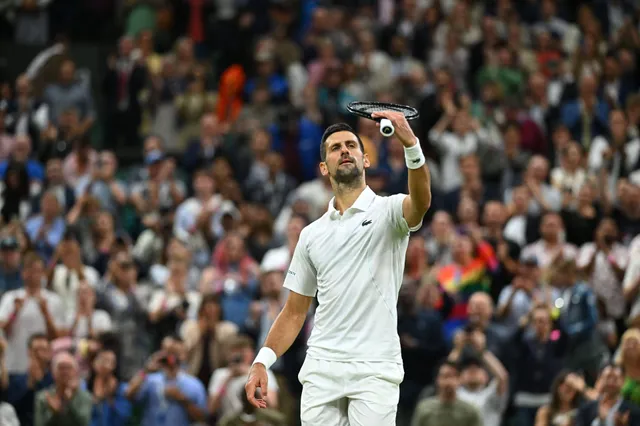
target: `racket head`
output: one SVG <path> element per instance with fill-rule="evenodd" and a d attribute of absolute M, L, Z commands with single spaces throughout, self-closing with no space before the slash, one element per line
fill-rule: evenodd
<path fill-rule="evenodd" d="M 407 120 L 413 120 L 419 117 L 420 115 L 417 109 L 411 106 L 391 103 L 368 101 L 352 101 L 347 106 L 347 110 L 351 113 L 358 116 L 377 121 L 381 120 L 378 118 L 372 118 L 372 112 L 393 111 L 403 113 Z"/>

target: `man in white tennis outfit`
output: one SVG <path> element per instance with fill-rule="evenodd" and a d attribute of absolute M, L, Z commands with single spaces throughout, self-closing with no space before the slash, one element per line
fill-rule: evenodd
<path fill-rule="evenodd" d="M 404 376 L 399 338 L 397 332 L 397 299 L 402 280 L 410 231 L 418 230 L 431 201 L 430 176 L 419 142 L 402 113 L 385 111 L 373 114 L 373 118 L 388 118 L 394 126 L 397 139 L 404 145 L 408 174 L 409 195 L 399 194 L 387 197 L 379 197 L 365 184 L 365 169 L 370 166 L 361 141 L 347 124 L 335 124 L 326 129 L 322 139 L 320 170 L 324 176 L 329 176 L 335 194 L 326 213 L 302 230 L 284 284 L 290 291 L 286 304 L 274 323 L 250 370 L 246 390 L 249 401 L 258 408 L 266 408 L 267 370 L 292 344 L 302 327 L 313 298 L 317 295 L 318 303 L 305 361 L 298 376 L 303 386 L 301 402 L 302 426 L 384 426 L 395 425 L 399 388 Z M 263 394 L 255 396 L 257 387 Z"/>

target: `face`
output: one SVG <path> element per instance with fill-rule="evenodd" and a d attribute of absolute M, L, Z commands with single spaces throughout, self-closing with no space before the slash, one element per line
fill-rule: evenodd
<path fill-rule="evenodd" d="M 437 212 L 434 216 L 431 226 L 431 230 L 436 238 L 443 238 L 449 235 L 452 229 L 452 225 L 451 220 L 448 214 L 444 212 Z"/>
<path fill-rule="evenodd" d="M 472 243 L 469 237 L 465 235 L 460 235 L 455 238 L 452 249 L 452 256 L 456 259 L 462 259 L 472 255 Z"/>
<path fill-rule="evenodd" d="M 483 221 L 486 226 L 491 227 L 501 227 L 505 223 L 506 217 L 506 213 L 504 208 L 502 204 L 497 202 L 488 202 L 485 206 Z"/>
<path fill-rule="evenodd" d="M 101 233 L 105 233 L 113 230 L 113 218 L 109 213 L 103 212 L 98 215 L 96 222 L 96 227 L 97 231 Z"/>
<path fill-rule="evenodd" d="M 261 288 L 262 294 L 266 296 L 266 297 L 277 298 L 281 295 L 282 285 L 284 280 L 283 273 L 279 271 L 272 271 L 265 274 L 262 278 L 261 284 Z"/>
<path fill-rule="evenodd" d="M 39 362 L 45 363 L 50 361 L 51 357 L 51 348 L 49 343 L 47 339 L 41 338 L 36 338 L 31 343 L 30 350 L 30 354 L 33 358 Z"/>
<path fill-rule="evenodd" d="M 204 195 L 209 194 L 213 194 L 214 190 L 214 182 L 211 176 L 203 173 L 198 173 L 194 178 L 193 185 L 195 193 Z"/>
<path fill-rule="evenodd" d="M 13 150 L 12 151 L 13 156 L 17 162 L 25 162 L 28 158 L 30 154 L 31 150 L 31 144 L 27 136 L 20 136 L 16 138 Z"/>
<path fill-rule="evenodd" d="M 299 217 L 293 217 L 289 222 L 287 228 L 287 238 L 294 241 L 297 241 L 301 232 L 305 225 L 304 220 Z"/>
<path fill-rule="evenodd" d="M 23 268 L 22 273 L 23 280 L 26 285 L 33 287 L 41 285 L 44 274 L 44 263 L 41 261 L 34 262 L 28 267 Z"/>
<path fill-rule="evenodd" d="M 618 230 L 615 221 L 611 219 L 603 219 L 596 230 L 596 237 L 608 243 L 614 242 L 617 238 L 618 234 Z"/>
<path fill-rule="evenodd" d="M 523 187 L 519 187 L 514 190 L 513 195 L 514 202 L 517 212 L 526 212 L 530 201 L 529 193 L 527 189 Z"/>
<path fill-rule="evenodd" d="M 532 319 L 532 323 L 536 334 L 543 336 L 548 334 L 551 329 L 551 319 L 548 312 L 543 309 L 537 309 L 533 312 Z"/>
<path fill-rule="evenodd" d="M 57 198 L 51 193 L 46 193 L 43 197 L 41 203 L 41 209 L 43 214 L 48 217 L 53 217 L 59 214 L 59 204 Z"/>
<path fill-rule="evenodd" d="M 67 83 L 72 81 L 74 77 L 75 73 L 75 64 L 71 61 L 66 61 L 62 64 L 60 73 L 62 81 Z"/>
<path fill-rule="evenodd" d="M 368 158 L 363 152 L 357 138 L 353 133 L 346 131 L 340 131 L 329 136 L 325 142 L 325 147 L 326 159 L 320 165 L 320 169 L 323 176 L 329 176 L 336 184 L 352 185 L 364 178 L 364 169 L 370 166 Z"/>
<path fill-rule="evenodd" d="M 62 164 L 60 160 L 56 159 L 52 159 L 47 162 L 46 167 L 46 175 L 48 181 L 54 183 L 61 182 L 63 178 L 62 169 Z"/>
<path fill-rule="evenodd" d="M 615 367 L 611 366 L 607 366 L 602 372 L 600 378 L 603 387 L 603 391 L 611 394 L 615 394 L 619 393 L 622 387 L 624 381 L 624 377 L 622 372 L 620 368 Z"/>
<path fill-rule="evenodd" d="M 579 166 L 582 159 L 582 155 L 579 147 L 575 144 L 570 144 L 567 149 L 566 156 L 566 160 L 569 165 L 575 167 Z"/>
<path fill-rule="evenodd" d="M 614 137 L 620 139 L 624 138 L 626 135 L 627 124 L 625 114 L 621 111 L 616 111 L 611 112 L 610 117 L 610 123 L 611 131 Z"/>
<path fill-rule="evenodd" d="M 65 385 L 70 383 L 76 378 L 77 374 L 77 367 L 71 355 L 65 354 L 67 355 L 60 356 L 56 361 L 55 368 L 53 372 L 54 378 L 57 383 L 61 385 Z"/>
<path fill-rule="evenodd" d="M 459 385 L 459 375 L 457 371 L 452 367 L 448 365 L 443 365 L 445 366 L 440 367 L 437 378 L 437 384 L 438 388 L 442 393 L 450 395 L 455 394 L 456 391 Z"/>
<path fill-rule="evenodd" d="M 226 248 L 228 259 L 233 262 L 239 261 L 244 254 L 244 243 L 240 237 L 234 235 L 229 237 L 226 244 Z"/>
<path fill-rule="evenodd" d="M 467 367 L 461 372 L 460 377 L 460 381 L 462 385 L 474 389 L 483 388 L 488 384 L 489 377 L 485 369 L 479 366 L 473 365 Z"/>
<path fill-rule="evenodd" d="M 559 399 L 563 401 L 568 402 L 573 401 L 576 395 L 575 389 L 567 383 L 566 378 L 558 387 L 557 391 Z"/>
<path fill-rule="evenodd" d="M 0 250 L 0 259 L 2 260 L 2 264 L 9 270 L 13 270 L 17 269 L 20 265 L 21 259 L 21 255 L 19 250 L 11 249 Z"/>
<path fill-rule="evenodd" d="M 491 302 L 489 296 L 483 293 L 476 293 L 469 299 L 468 308 L 468 316 L 471 323 L 485 322 L 490 319 L 493 313 L 492 308 Z"/>
<path fill-rule="evenodd" d="M 203 309 L 203 315 L 206 319 L 213 320 L 221 320 L 221 309 L 219 303 L 212 301 L 208 301 L 210 302 L 206 303 Z"/>
<path fill-rule="evenodd" d="M 593 202 L 595 195 L 594 190 L 591 185 L 587 184 L 584 184 L 580 189 L 580 190 L 578 194 L 578 202 L 583 205 L 591 205 Z"/>
<path fill-rule="evenodd" d="M 533 157 L 529 165 L 529 170 L 532 177 L 539 181 L 543 181 L 547 178 L 548 172 L 548 163 L 544 158 L 540 157 Z"/>
<path fill-rule="evenodd" d="M 116 357 L 114 352 L 105 350 L 100 352 L 96 357 L 93 363 L 93 368 L 95 373 L 100 376 L 106 376 L 110 375 L 115 371 L 116 365 Z"/>
<path fill-rule="evenodd" d="M 215 116 L 211 114 L 206 114 L 201 120 L 201 135 L 204 137 L 210 137 L 214 136 L 218 134 L 218 121 Z"/>
<path fill-rule="evenodd" d="M 100 154 L 101 169 L 102 173 L 107 176 L 110 177 L 114 176 L 117 168 L 116 159 L 114 154 L 110 152 L 104 152 Z"/>
<path fill-rule="evenodd" d="M 563 228 L 561 220 L 559 216 L 554 214 L 546 214 L 542 220 L 540 231 L 543 238 L 548 241 L 552 241 L 558 238 L 559 235 Z"/>
<path fill-rule="evenodd" d="M 626 359 L 637 359 L 640 355 L 640 341 L 635 337 L 631 337 L 624 340 L 623 353 Z"/>
<path fill-rule="evenodd" d="M 461 223 L 473 223 L 477 222 L 478 216 L 478 210 L 477 205 L 474 201 L 469 198 L 463 198 L 460 202 L 458 207 L 457 216 Z"/>
<path fill-rule="evenodd" d="M 480 168 L 479 163 L 477 157 L 473 156 L 468 156 L 460 159 L 460 169 L 463 176 L 467 181 L 480 176 Z"/>
<path fill-rule="evenodd" d="M 154 136 L 151 136 L 144 140 L 144 148 L 143 146 L 144 155 L 146 155 L 152 152 L 157 150 L 161 151 L 161 143 L 160 139 Z"/>
<path fill-rule="evenodd" d="M 133 260 L 127 253 L 121 253 L 116 256 L 114 263 L 114 272 L 115 278 L 121 282 L 135 282 L 136 276 L 136 271 Z"/>

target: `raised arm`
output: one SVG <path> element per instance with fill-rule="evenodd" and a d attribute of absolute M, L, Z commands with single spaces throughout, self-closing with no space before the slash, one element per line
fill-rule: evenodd
<path fill-rule="evenodd" d="M 431 192 L 431 179 L 428 167 L 418 139 L 415 135 L 404 115 L 404 114 L 392 111 L 384 111 L 371 114 L 373 118 L 386 118 L 391 121 L 395 129 L 395 135 L 404 146 L 405 158 L 408 169 L 408 183 L 409 195 L 405 197 L 402 207 L 404 217 L 410 229 L 413 230 L 421 224 L 424 216 L 431 204 L 432 195 Z"/>

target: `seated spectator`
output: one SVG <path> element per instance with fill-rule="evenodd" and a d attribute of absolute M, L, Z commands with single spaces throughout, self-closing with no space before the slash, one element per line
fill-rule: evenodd
<path fill-rule="evenodd" d="M 35 407 L 34 426 L 44 426 L 52 423 L 90 425 L 93 400 L 90 393 L 80 387 L 80 381 L 78 375 L 78 365 L 76 360 L 69 352 L 61 352 L 52 359 L 52 368 L 54 383 L 50 388 L 41 390 L 36 394 Z"/>
<path fill-rule="evenodd" d="M 509 376 L 503 365 L 486 347 L 486 340 L 482 331 L 477 330 L 459 337 L 454 343 L 454 348 L 448 358 L 451 362 L 458 362 L 460 366 L 460 385 L 457 391 L 457 398 L 475 406 L 480 412 L 483 419 L 482 424 L 486 426 L 500 426 L 508 401 L 509 394 L 508 390 Z M 463 350 L 467 344 L 471 345 L 475 353 L 471 355 L 463 356 Z M 462 337 L 466 336 L 469 341 L 464 341 Z"/>
<path fill-rule="evenodd" d="M 412 426 L 449 426 L 455 424 L 469 426 L 479 426 L 483 425 L 483 419 L 479 411 L 476 406 L 464 401 L 458 397 L 458 392 L 460 385 L 460 371 L 457 363 L 447 360 L 439 367 L 436 380 L 437 392 L 437 396 L 419 402 L 414 412 L 412 422 Z"/>
<path fill-rule="evenodd" d="M 49 387 L 53 384 L 53 378 L 50 367 L 51 357 L 51 347 L 47 335 L 35 333 L 29 338 L 28 345 L 28 367 L 26 373 L 11 374 L 9 378 L 9 385 L 7 389 L 7 401 L 15 407 L 20 421 L 20 425 L 33 425 L 35 409 L 35 397 L 38 392 Z"/>
<path fill-rule="evenodd" d="M 553 211 L 560 211 L 562 204 L 562 195 L 558 190 L 546 183 L 549 172 L 549 162 L 544 156 L 536 155 L 531 158 L 523 177 L 523 185 L 529 190 L 531 198 L 529 202 L 528 211 L 530 214 L 539 215 L 544 212 Z M 511 190 L 506 190 L 504 202 L 508 205 L 512 202 L 513 194 Z"/>
<path fill-rule="evenodd" d="M 624 381 L 624 373 L 622 367 L 611 364 L 604 367 L 601 371 L 598 380 L 600 388 L 598 399 L 582 406 L 578 411 L 575 421 L 575 426 L 590 426 L 597 422 L 606 422 L 614 424 L 629 425 L 633 425 L 640 424 L 640 409 L 636 406 L 622 398 L 621 393 Z"/>
<path fill-rule="evenodd" d="M 25 229 L 31 243 L 36 251 L 48 262 L 53 256 L 64 236 L 66 228 L 65 220 L 62 216 L 59 202 L 54 192 L 50 190 L 44 194 L 41 200 L 41 213 L 30 218 L 25 224 Z"/>
<path fill-rule="evenodd" d="M 96 296 L 94 288 L 89 285 L 85 282 L 81 282 L 76 291 L 77 295 L 77 301 L 75 308 L 66 310 L 68 317 L 68 325 L 67 334 L 76 339 L 96 338 L 99 334 L 112 331 L 112 325 L 110 316 L 106 311 L 99 309 L 95 309 Z"/>
<path fill-rule="evenodd" d="M 213 294 L 204 295 L 198 311 L 198 318 L 185 321 L 181 327 L 180 333 L 185 342 L 186 356 L 186 361 L 189 373 L 198 378 L 204 385 L 208 385 L 213 372 L 225 364 L 225 346 L 239 331 L 235 324 L 222 320 L 222 310 L 218 296 Z"/>
<path fill-rule="evenodd" d="M 488 273 L 498 265 L 492 247 L 478 236 L 466 235 L 458 235 L 455 239 L 452 250 L 453 262 L 438 269 L 436 279 L 442 291 L 442 296 L 435 307 L 439 309 L 445 321 L 445 326 L 448 335 L 467 321 L 467 304 L 472 294 L 478 291 L 489 292 L 491 283 Z"/>
<path fill-rule="evenodd" d="M 118 167 L 117 159 L 114 153 L 110 151 L 103 151 L 96 155 L 95 165 L 91 171 L 91 174 L 86 174 L 78 179 L 76 186 L 76 197 L 80 197 L 84 194 L 88 194 L 96 198 L 100 203 L 101 208 L 114 214 L 118 213 L 127 200 L 128 196 L 127 189 L 124 183 L 116 178 L 116 174 Z"/>
<path fill-rule="evenodd" d="M 16 220 L 24 221 L 31 215 L 31 206 L 29 200 L 31 196 L 30 183 L 26 169 L 21 164 L 13 164 L 7 170 L 3 182 L 0 182 L 0 218 L 6 223 Z"/>
<path fill-rule="evenodd" d="M 98 426 L 107 424 L 110 426 L 126 426 L 131 416 L 132 408 L 130 403 L 125 395 L 126 387 L 126 383 L 119 382 L 116 376 L 117 366 L 117 360 L 114 352 L 107 349 L 103 349 L 97 353 L 93 362 L 91 374 L 87 382 L 87 388 L 92 394 L 94 401 L 91 416 L 91 426 Z"/>
<path fill-rule="evenodd" d="M 608 357 L 608 350 L 602 339 L 596 331 L 597 319 L 598 315 L 595 296 L 592 291 L 585 283 L 578 280 L 577 269 L 574 260 L 561 259 L 552 269 L 550 273 L 550 284 L 558 287 L 563 296 L 555 302 L 555 306 L 560 310 L 559 320 L 563 330 L 567 333 L 568 345 L 568 357 L 566 361 L 567 367 L 575 371 L 584 371 L 586 383 L 594 383 L 597 377 L 598 368 Z"/>
<path fill-rule="evenodd" d="M 11 153 L 8 159 L 0 162 L 0 178 L 4 179 L 10 166 L 15 165 L 19 165 L 23 166 L 27 173 L 31 185 L 34 182 L 42 182 L 45 176 L 43 166 L 36 160 L 31 158 L 32 150 L 32 144 L 30 138 L 24 134 L 20 136 L 16 137 Z"/>
<path fill-rule="evenodd" d="M 247 336 L 237 336 L 233 341 L 229 342 L 228 348 L 225 358 L 229 366 L 216 369 L 209 383 L 209 410 L 211 414 L 221 417 L 242 409 L 243 404 L 239 393 L 246 383 L 246 377 L 255 355 L 253 344 Z M 268 407 L 277 409 L 279 385 L 271 370 L 267 370 L 269 387 L 266 398 Z"/>
<path fill-rule="evenodd" d="M 566 353 L 566 335 L 553 330 L 552 313 L 548 306 L 540 304 L 535 306 L 519 320 L 517 330 L 513 340 L 516 346 L 516 353 L 514 357 L 517 361 L 517 369 L 514 373 L 514 404 L 519 425 L 526 426 L 532 426 L 542 421 L 537 416 L 546 417 L 548 426 L 554 426 L 557 421 L 547 421 L 557 415 L 548 411 L 560 410 L 564 416 L 567 407 L 558 407 L 559 403 L 572 403 L 578 395 L 574 392 L 573 396 L 558 387 L 563 386 L 567 372 L 563 374 L 553 381 L 560 371 L 562 367 Z M 546 405 L 550 397 L 551 405 Z M 569 407 L 575 408 L 577 404 L 573 404 Z M 533 333 L 528 333 L 531 327 Z"/>
<path fill-rule="evenodd" d="M 538 409 L 535 415 L 535 426 L 562 426 L 571 424 L 577 413 L 581 402 L 581 391 L 584 387 L 584 380 L 579 376 L 574 373 L 570 373 L 566 371 L 562 371 L 555 376 L 552 376 L 553 382 L 550 389 L 549 402 Z M 526 423 L 524 419 L 522 422 L 523 426 L 531 423 Z"/>
<path fill-rule="evenodd" d="M 35 333 L 42 333 L 51 339 L 56 338 L 60 329 L 64 327 L 66 319 L 60 298 L 54 293 L 42 288 L 42 284 L 44 277 L 44 263 L 41 257 L 32 252 L 25 255 L 22 274 L 24 284 L 24 288 L 6 292 L 0 301 L 0 322 L 8 341 L 8 345 L 6 354 L 7 368 L 10 374 L 21 374 L 27 372 L 29 367 L 29 340 Z"/>
<path fill-rule="evenodd" d="M 183 370 L 180 364 L 183 353 L 182 341 L 174 335 L 163 350 L 153 355 L 147 363 L 145 368 L 132 378 L 125 391 L 127 398 L 141 405 L 143 410 L 142 424 L 146 425 L 165 424 L 176 426 L 189 426 L 193 423 L 201 422 L 205 420 L 207 413 L 206 390 L 197 378 L 190 375 Z"/>
<path fill-rule="evenodd" d="M 618 353 L 615 359 L 616 364 L 621 366 L 624 371 L 625 379 L 622 390 L 623 397 L 628 401 L 640 407 L 640 362 L 640 330 L 632 328 L 623 333 Z"/>
<path fill-rule="evenodd" d="M 521 254 L 522 258 L 534 258 L 537 260 L 539 267 L 545 270 L 550 267 L 557 258 L 574 259 L 577 255 L 577 248 L 571 244 L 565 243 L 561 240 L 561 235 L 564 230 L 564 225 L 560 215 L 553 212 L 548 212 L 542 217 L 540 225 L 540 234 L 541 238 L 537 241 L 524 247 Z"/>
<path fill-rule="evenodd" d="M 79 243 L 74 238 L 65 238 L 57 247 L 52 263 L 62 262 L 54 267 L 50 287 L 62 300 L 64 310 L 68 313 L 76 311 L 77 292 L 81 284 L 88 285 L 92 287 L 96 287 L 100 279 L 98 272 L 92 267 L 83 264 L 81 252 Z"/>
<path fill-rule="evenodd" d="M 56 194 L 59 202 L 62 207 L 64 214 L 67 214 L 75 204 L 76 200 L 75 192 L 73 187 L 65 183 L 62 168 L 63 167 L 62 162 L 59 158 L 51 158 L 46 163 L 45 178 L 43 184 L 42 190 L 36 195 L 32 197 L 32 205 L 31 209 L 33 214 L 36 214 L 40 212 L 40 201 L 43 194 L 50 190 Z"/>
<path fill-rule="evenodd" d="M 563 194 L 563 198 L 568 198 L 569 204 L 573 204 L 573 200 L 578 194 L 580 189 L 587 179 L 587 174 L 582 166 L 583 162 L 583 155 L 581 147 L 576 142 L 572 142 L 561 152 L 560 163 L 560 167 L 554 168 L 551 172 L 550 178 L 552 186 Z"/>

